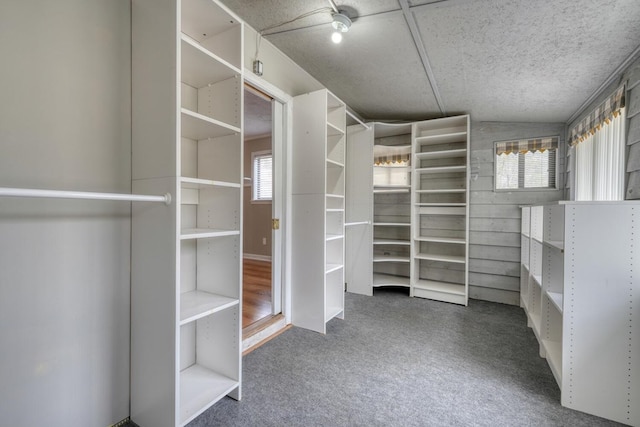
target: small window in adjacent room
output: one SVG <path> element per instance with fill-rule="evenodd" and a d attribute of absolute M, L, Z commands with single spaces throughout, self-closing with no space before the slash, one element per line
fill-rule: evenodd
<path fill-rule="evenodd" d="M 495 142 L 495 190 L 503 190 L 546 189 L 556 189 L 556 162 L 559 137 L 545 137 L 510 141 Z"/>
<path fill-rule="evenodd" d="M 272 168 L 273 164 L 272 159 L 272 153 L 269 151 L 252 152 L 252 201 L 272 201 Z"/>

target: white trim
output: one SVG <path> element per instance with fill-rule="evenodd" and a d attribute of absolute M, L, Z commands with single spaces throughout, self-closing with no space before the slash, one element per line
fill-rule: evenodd
<path fill-rule="evenodd" d="M 272 257 L 267 255 L 252 254 L 244 253 L 243 254 L 243 259 L 247 259 L 259 261 L 263 261 L 270 262 L 272 261 Z"/>

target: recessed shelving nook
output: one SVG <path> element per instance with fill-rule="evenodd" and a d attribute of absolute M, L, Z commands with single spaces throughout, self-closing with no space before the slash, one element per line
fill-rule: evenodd
<path fill-rule="evenodd" d="M 292 324 L 326 334 L 326 323 L 335 317 L 344 318 L 345 232 L 345 161 L 346 139 L 346 105 L 326 89 L 294 97 L 293 103 L 293 134 L 295 142 L 293 149 L 292 258 Z"/>
<path fill-rule="evenodd" d="M 637 404 L 640 394 L 640 382 L 634 372 L 640 372 L 640 347 L 634 338 L 640 329 L 640 280 L 638 276 L 640 265 L 640 255 L 636 248 L 638 240 L 636 229 L 640 214 L 640 202 L 562 202 L 543 205 L 522 207 L 522 220 L 521 305 L 527 314 L 528 322 L 539 342 L 541 357 L 545 357 L 561 390 L 561 402 L 564 406 L 630 425 L 640 425 L 640 411 Z"/>
<path fill-rule="evenodd" d="M 469 116 L 459 116 L 413 123 L 411 206 L 412 229 L 411 246 L 411 295 L 466 305 L 468 300 L 468 214 Z"/>
<path fill-rule="evenodd" d="M 132 318 L 131 417 L 139 426 L 184 426 L 225 395 L 241 399 L 241 353 L 242 153 L 243 23 L 216 0 L 180 0 L 159 3 L 153 0 L 132 0 L 133 189 L 171 192 L 176 202 L 174 209 L 161 211 L 151 206 L 134 206 L 132 225 Z"/>

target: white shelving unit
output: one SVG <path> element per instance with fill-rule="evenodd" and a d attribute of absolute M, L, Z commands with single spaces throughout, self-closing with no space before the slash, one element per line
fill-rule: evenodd
<path fill-rule="evenodd" d="M 141 426 L 184 426 L 224 396 L 241 397 L 241 353 L 242 153 L 243 23 L 216 0 L 180 0 L 159 3 L 154 0 L 132 0 L 133 191 L 170 192 L 175 203 L 170 211 L 143 204 L 133 206 L 132 233 L 132 294 L 131 419 Z"/>
<path fill-rule="evenodd" d="M 638 273 L 640 266 L 640 255 L 637 249 L 638 238 L 635 229 L 640 218 L 640 202 L 563 202 L 541 206 L 522 207 L 522 251 L 521 304 L 527 313 L 528 321 L 540 343 L 540 355 L 546 358 L 560 388 L 562 405 L 571 408 L 630 425 L 640 425 L 640 382 L 635 374 L 640 371 L 640 318 L 640 280 Z"/>
<path fill-rule="evenodd" d="M 410 204 L 411 187 L 410 172 L 411 138 L 411 123 L 383 123 L 378 122 L 368 124 L 369 130 L 360 125 L 350 126 L 348 130 L 347 159 L 347 220 L 361 225 L 347 229 L 347 291 L 371 296 L 375 287 L 392 286 L 409 287 L 411 230 Z"/>
<path fill-rule="evenodd" d="M 293 159 L 292 278 L 292 324 L 326 334 L 326 323 L 334 317 L 344 318 L 345 248 L 345 157 L 346 135 L 346 105 L 327 90 L 322 90 L 295 97 L 293 103 L 293 134 L 294 138 Z"/>
<path fill-rule="evenodd" d="M 468 301 L 468 228 L 469 207 L 468 203 L 469 133 L 469 116 L 458 116 L 413 123 L 412 162 L 411 211 L 412 225 L 411 248 L 411 295 L 465 305 Z"/>

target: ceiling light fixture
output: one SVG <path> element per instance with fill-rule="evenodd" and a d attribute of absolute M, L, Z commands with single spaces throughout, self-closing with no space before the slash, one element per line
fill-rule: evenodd
<path fill-rule="evenodd" d="M 332 15 L 333 20 L 332 25 L 335 30 L 331 37 L 332 41 L 337 44 L 342 41 L 342 33 L 347 32 L 349 29 L 352 23 L 351 19 L 345 14 L 341 11 Z"/>

